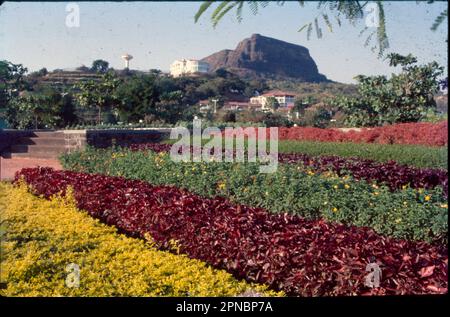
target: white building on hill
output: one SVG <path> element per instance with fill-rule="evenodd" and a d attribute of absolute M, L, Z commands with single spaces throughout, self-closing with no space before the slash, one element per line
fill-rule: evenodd
<path fill-rule="evenodd" d="M 286 107 L 294 103 L 296 95 L 295 93 L 292 93 L 279 90 L 275 90 L 265 93 L 265 94 L 250 98 L 250 103 L 253 104 L 257 104 L 261 105 L 263 110 L 268 108 L 267 103 L 267 98 L 272 97 L 274 97 L 278 102 L 281 108 L 282 107 Z"/>
<path fill-rule="evenodd" d="M 170 73 L 173 77 L 177 77 L 185 75 L 200 73 L 207 73 L 209 70 L 209 65 L 208 63 L 197 60 L 187 59 L 181 59 L 173 62 L 170 66 Z"/>

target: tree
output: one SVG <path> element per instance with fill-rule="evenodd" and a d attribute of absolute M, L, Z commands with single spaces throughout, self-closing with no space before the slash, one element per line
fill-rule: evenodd
<path fill-rule="evenodd" d="M 318 12 L 314 20 L 307 23 L 297 31 L 301 32 L 305 30 L 308 41 L 314 29 L 317 37 L 322 38 L 323 33 L 320 24 L 324 24 L 329 32 L 333 32 L 333 23 L 330 21 L 334 20 L 335 25 L 340 27 L 343 19 L 347 20 L 351 25 L 356 25 L 357 22 L 365 19 L 364 14 L 365 10 L 374 10 L 379 24 L 374 31 L 368 34 L 365 41 L 365 46 L 372 44 L 372 51 L 378 50 L 378 55 L 381 57 L 389 46 L 383 1 L 317 1 L 312 4 L 305 1 L 298 1 L 299 6 L 303 8 L 306 4 L 311 5 L 315 5 Z M 214 27 L 216 27 L 220 20 L 234 8 L 236 12 L 237 21 L 242 21 L 242 15 L 245 3 L 253 14 L 257 14 L 261 8 L 265 8 L 269 5 L 270 1 L 222 1 L 218 2 L 212 1 L 204 1 L 200 6 L 194 18 L 196 22 L 214 4 L 218 4 L 211 15 L 211 20 Z M 436 18 L 431 28 L 432 32 L 436 30 L 448 16 L 447 10 L 443 10 Z M 365 33 L 370 30 L 366 25 L 362 30 L 361 34 Z M 283 6 L 286 1 L 276 1 L 277 5 Z M 428 5 L 436 1 L 427 1 Z"/>
<path fill-rule="evenodd" d="M 166 122 L 171 123 L 175 123 L 179 120 L 182 115 L 184 109 L 181 103 L 183 92 L 181 91 L 173 91 L 171 92 L 165 92 L 160 95 L 159 100 L 156 104 L 156 113 L 158 113 L 158 117 Z"/>
<path fill-rule="evenodd" d="M 130 122 L 137 122 L 145 117 L 150 115 L 157 116 L 156 104 L 159 100 L 159 94 L 156 82 L 156 76 L 151 74 L 147 75 L 135 75 L 122 82 L 117 89 L 117 97 L 120 102 L 117 107 L 121 121 Z"/>
<path fill-rule="evenodd" d="M 113 107 L 117 106 L 118 102 L 116 95 L 116 90 L 119 85 L 120 81 L 113 73 L 109 72 L 104 74 L 99 82 L 92 80 L 87 81 L 78 83 L 75 87 L 76 92 L 75 94 L 75 98 L 81 106 L 86 107 L 96 107 L 98 110 L 98 114 L 97 123 L 100 124 L 101 122 L 102 109 L 105 109 L 109 107 Z"/>
<path fill-rule="evenodd" d="M 436 105 L 435 101 L 433 97 L 439 90 L 440 83 L 439 78 L 443 73 L 444 68 L 440 66 L 436 62 L 432 62 L 425 65 L 417 65 L 417 59 L 410 54 L 406 56 L 395 54 L 390 54 L 387 56 L 390 66 L 401 66 L 402 70 L 398 75 L 394 74 L 389 79 L 385 76 L 366 76 L 360 75 L 356 77 L 358 84 L 358 90 L 361 97 L 356 98 L 340 97 L 336 98 L 332 103 L 337 106 L 347 115 L 346 122 L 352 126 L 374 126 L 404 122 L 416 122 L 423 118 L 429 110 L 435 109 Z"/>
<path fill-rule="evenodd" d="M 22 129 L 31 129 L 63 127 L 66 122 L 63 116 L 66 115 L 66 119 L 70 117 L 67 106 L 68 99 L 66 100 L 58 93 L 54 91 L 50 91 L 46 93 L 27 93 L 15 98 L 9 103 L 6 114 L 6 118 L 9 125 L 15 128 Z"/>
<path fill-rule="evenodd" d="M 301 115 L 304 114 L 306 108 L 307 108 L 312 105 L 314 101 L 313 101 L 312 97 L 308 97 L 306 98 L 296 98 L 294 102 L 294 106 L 292 109 L 293 112 L 297 112 Z"/>
<path fill-rule="evenodd" d="M 280 106 L 278 100 L 274 97 L 268 97 L 265 102 L 267 107 L 273 111 L 276 111 Z"/>
<path fill-rule="evenodd" d="M 24 80 L 24 76 L 28 70 L 21 64 L 14 64 L 8 61 L 4 60 L 0 62 L 0 108 L 5 108 L 11 99 L 18 96 L 20 91 L 26 88 L 26 83 Z"/>
<path fill-rule="evenodd" d="M 107 61 L 99 59 L 98 59 L 94 61 L 93 62 L 90 70 L 94 72 L 101 73 L 105 73 L 107 72 L 109 68 L 109 64 Z"/>

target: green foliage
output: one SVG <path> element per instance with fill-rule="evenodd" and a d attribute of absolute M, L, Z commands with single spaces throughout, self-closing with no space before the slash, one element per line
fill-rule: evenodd
<path fill-rule="evenodd" d="M 278 80 L 266 80 L 267 89 L 259 90 L 259 92 L 266 90 L 279 90 L 295 92 L 298 100 L 308 101 L 311 105 L 320 102 L 324 102 L 332 96 L 345 95 L 350 97 L 352 96 L 356 97 L 358 95 L 357 90 L 357 86 L 353 84 L 348 84 L 329 82 L 315 83 L 297 82 L 293 80 L 288 81 Z"/>
<path fill-rule="evenodd" d="M 448 11 L 449 10 L 445 9 L 436 17 L 431 28 L 432 31 L 436 31 L 439 27 L 444 21 L 444 20 L 448 18 Z"/>
<path fill-rule="evenodd" d="M 270 97 L 266 98 L 266 106 L 273 111 L 276 111 L 280 106 L 278 100 L 274 97 Z"/>
<path fill-rule="evenodd" d="M 97 124 L 101 123 L 102 116 L 101 115 L 102 110 L 109 108 L 113 108 L 117 106 L 118 102 L 116 90 L 121 80 L 111 72 L 108 73 L 104 74 L 99 82 L 92 80 L 79 82 L 75 87 L 75 98 L 82 107 L 90 108 L 95 107 L 98 109 L 98 113 Z"/>
<path fill-rule="evenodd" d="M 75 120 L 72 98 L 70 95 L 63 95 L 52 89 L 49 88 L 40 92 L 30 93 L 24 93 L 22 96 L 12 99 L 8 105 L 6 113 L 6 118 L 10 126 L 15 128 L 22 129 L 54 128 L 63 127 L 74 122 Z"/>
<path fill-rule="evenodd" d="M 267 127 L 288 127 L 292 126 L 292 123 L 284 116 L 278 113 L 273 113 L 269 112 L 271 113 L 265 113 L 262 120 L 263 124 Z"/>
<path fill-rule="evenodd" d="M 412 145 L 395 145 L 347 143 L 341 142 L 337 143 L 333 142 L 319 142 L 297 141 L 279 141 L 279 152 L 290 153 L 302 153 L 314 156 L 326 156 L 333 155 L 345 157 L 355 157 L 383 162 L 387 162 L 393 160 L 400 164 L 421 167 L 439 168 L 448 169 L 448 147 L 431 147 Z"/>
<path fill-rule="evenodd" d="M 117 96 L 120 101 L 118 107 L 120 121 L 131 122 L 136 122 L 141 119 L 144 119 L 145 116 L 154 115 L 157 113 L 156 106 L 158 99 L 158 94 L 156 84 L 156 77 L 153 75 L 136 75 L 122 83 L 117 90 Z"/>
<path fill-rule="evenodd" d="M 109 67 L 109 63 L 106 61 L 100 59 L 93 61 L 93 62 L 90 70 L 96 72 L 101 73 L 105 73 L 108 71 Z"/>
<path fill-rule="evenodd" d="M 416 122 L 424 118 L 430 109 L 435 109 L 436 105 L 433 95 L 439 91 L 439 78 L 443 73 L 443 67 L 439 66 L 437 62 L 432 62 L 425 65 L 416 65 L 417 61 L 412 55 L 402 56 L 398 54 L 389 54 L 388 58 L 391 66 L 402 66 L 402 71 L 398 74 L 393 74 L 389 79 L 385 76 L 366 76 L 360 75 L 355 78 L 358 80 L 358 88 L 360 96 L 358 98 L 348 97 L 340 97 L 336 98 L 332 101 L 332 105 L 338 106 L 347 115 L 346 122 L 349 126 L 355 127 L 364 126 L 379 126 L 389 124 L 409 122 Z"/>
<path fill-rule="evenodd" d="M 332 118 L 332 114 L 331 110 L 326 107 L 326 106 L 322 104 L 317 104 L 319 105 L 311 107 L 304 111 L 304 116 L 302 116 L 300 121 L 301 125 L 306 126 L 311 126 L 319 128 L 324 128 L 328 127 Z"/>
<path fill-rule="evenodd" d="M 27 72 L 27 68 L 20 64 L 14 64 L 8 61 L 4 60 L 0 62 L 0 109 L 5 108 L 9 101 L 13 98 L 18 96 L 19 92 L 25 88 L 26 84 L 24 80 L 24 76 Z"/>
<path fill-rule="evenodd" d="M 237 203 L 264 208 L 272 212 L 285 212 L 309 218 L 323 218 L 329 221 L 371 227 L 380 233 L 399 238 L 430 240 L 444 237 L 447 232 L 447 209 L 442 206 L 445 202 L 442 196 L 442 188 L 420 191 L 408 188 L 397 192 L 391 192 L 387 187 L 374 185 L 361 181 L 356 182 L 347 177 L 338 177 L 330 173 L 321 175 L 312 173 L 300 165 L 282 164 L 274 174 L 259 174 L 259 163 L 221 163 L 217 162 L 189 163 L 174 163 L 168 154 L 140 151 L 134 152 L 123 149 L 109 149 L 103 150 L 89 149 L 84 152 L 78 152 L 63 156 L 61 160 L 65 169 L 145 180 L 153 184 L 177 186 L 206 197 L 224 196 Z"/>

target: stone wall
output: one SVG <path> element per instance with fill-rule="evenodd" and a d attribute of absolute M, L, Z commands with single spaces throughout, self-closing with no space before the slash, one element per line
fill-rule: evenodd
<path fill-rule="evenodd" d="M 31 136 L 33 132 L 29 131 L 17 130 L 0 129 L 0 153 L 1 153 L 8 148 L 13 144 L 20 138 L 22 137 Z"/>
<path fill-rule="evenodd" d="M 126 146 L 135 143 L 139 143 L 158 142 L 170 134 L 170 129 L 143 129 L 139 130 L 68 130 L 64 131 L 64 135 L 66 143 L 65 147 L 65 151 L 69 153 L 86 147 L 86 145 L 98 148 L 105 148 L 113 145 L 122 146 Z"/>
<path fill-rule="evenodd" d="M 109 147 L 113 145 L 124 146 L 134 143 L 140 143 L 157 142 L 161 141 L 163 137 L 170 134 L 170 129 L 135 129 L 131 130 L 90 130 L 86 131 L 86 141 L 88 145 L 93 146 L 98 148 L 102 148 Z"/>
<path fill-rule="evenodd" d="M 170 129 L 135 129 L 131 130 L 70 130 L 48 131 L 51 132 L 56 132 L 58 138 L 64 138 L 65 142 L 64 147 L 53 149 L 59 153 L 70 153 L 77 150 L 83 149 L 88 145 L 99 148 L 109 147 L 113 145 L 124 146 L 134 143 L 140 143 L 157 142 L 170 134 Z M 11 145 L 16 144 L 21 137 L 36 137 L 35 131 L 31 130 L 27 131 L 19 130 L 0 130 L 0 153 L 7 150 Z M 53 147 L 58 147 L 58 144 Z M 32 145 L 37 147 L 39 145 Z M 52 144 L 46 144 L 47 146 Z"/>

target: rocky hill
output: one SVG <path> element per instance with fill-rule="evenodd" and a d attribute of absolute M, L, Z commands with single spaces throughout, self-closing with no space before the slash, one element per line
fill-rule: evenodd
<path fill-rule="evenodd" d="M 244 77 L 249 78 L 259 77 L 277 79 L 294 79 L 307 82 L 325 82 L 329 81 L 325 76 L 319 73 L 315 62 L 310 55 L 308 49 L 302 46 L 267 37 L 258 34 L 254 34 L 249 38 L 245 39 L 238 44 L 235 50 L 223 50 L 201 59 L 210 64 L 212 73 L 218 69 L 223 68 Z"/>

